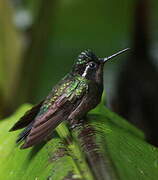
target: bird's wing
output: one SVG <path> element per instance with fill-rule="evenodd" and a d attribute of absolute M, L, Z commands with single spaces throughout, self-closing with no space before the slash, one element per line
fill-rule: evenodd
<path fill-rule="evenodd" d="M 40 103 L 34 106 L 23 115 L 18 122 L 17 121 L 14 125 L 9 131 L 14 131 L 25 127 L 29 125 L 34 119 L 38 113 L 40 109 L 40 108 L 42 105 L 44 101 L 41 101 Z"/>
<path fill-rule="evenodd" d="M 36 144 L 44 140 L 47 136 L 51 134 L 53 129 L 57 127 L 61 122 L 67 119 L 69 115 L 80 102 L 82 98 L 88 89 L 88 85 L 83 81 L 78 80 L 74 80 L 69 84 L 67 84 L 67 88 L 63 89 L 63 85 L 57 90 L 56 94 L 60 96 L 53 95 L 55 96 L 46 99 L 46 100 L 40 109 L 40 111 L 36 117 L 31 129 L 22 148 L 26 148 Z"/>
<path fill-rule="evenodd" d="M 34 124 L 31 122 L 33 122 L 35 118 L 39 113 L 41 110 L 42 105 L 43 107 L 44 100 L 42 101 L 38 104 L 34 106 L 23 115 L 18 122 L 17 121 L 14 125 L 9 131 L 13 131 L 27 127 L 27 128 L 26 128 L 28 132 L 28 129 L 30 129 L 31 127 L 31 124 Z M 71 79 L 71 77 L 67 75 L 68 76 L 66 76 L 53 88 L 51 92 L 47 98 L 48 99 L 50 99 L 50 97 L 54 96 L 56 89 L 58 89 L 59 85 L 60 87 L 61 85 L 64 81 L 67 81 L 67 79 Z M 29 126 L 30 128 L 28 128 L 27 126 Z"/>

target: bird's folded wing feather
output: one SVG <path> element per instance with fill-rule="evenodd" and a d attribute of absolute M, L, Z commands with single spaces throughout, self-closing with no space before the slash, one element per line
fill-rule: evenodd
<path fill-rule="evenodd" d="M 39 114 L 36 117 L 32 127 L 30 131 L 22 148 L 26 148 L 38 143 L 42 141 L 49 135 L 51 134 L 53 129 L 57 127 L 61 122 L 67 119 L 70 114 L 73 110 L 80 102 L 83 96 L 87 90 L 87 85 L 82 85 L 84 84 L 79 81 L 73 81 L 75 82 L 71 82 L 71 85 L 64 89 L 54 102 L 51 104 L 52 99 L 47 99 L 45 103 L 41 106 Z M 54 95 L 53 98 L 55 97 Z"/>
<path fill-rule="evenodd" d="M 42 105 L 44 101 L 41 101 L 40 103 L 34 106 L 23 115 L 18 122 L 14 124 L 14 126 L 8 131 L 14 131 L 25 127 L 29 125 L 36 116 L 38 113 L 40 109 L 40 108 Z"/>
<path fill-rule="evenodd" d="M 32 120 L 33 122 L 35 118 L 40 111 L 40 109 L 44 102 L 44 100 L 42 101 L 38 104 L 34 106 L 23 115 L 18 122 L 14 124 L 14 126 L 8 131 L 13 131 L 24 128 L 25 127 L 26 127 L 32 123 Z M 48 99 L 54 95 L 56 88 L 57 90 L 60 85 L 61 87 L 61 84 L 65 81 L 67 82 L 68 79 L 71 79 L 71 77 L 67 75 L 52 89 L 52 90 L 48 97 L 46 98 Z"/>

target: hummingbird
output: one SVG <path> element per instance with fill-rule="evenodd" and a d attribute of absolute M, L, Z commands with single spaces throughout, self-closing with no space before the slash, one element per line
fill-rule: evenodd
<path fill-rule="evenodd" d="M 105 63 L 109 60 L 123 53 L 130 48 L 126 48 L 112 55 L 105 58 L 99 58 L 90 50 L 86 50 L 81 52 L 74 64 L 71 71 L 53 87 L 51 91 L 45 99 L 38 104 L 34 106 L 22 116 L 18 122 L 9 130 L 14 131 L 20 129 L 25 128 L 19 135 L 17 139 L 16 143 L 24 142 L 20 148 L 23 149 L 28 148 L 40 143 L 46 139 L 61 122 L 67 120 L 69 123 L 75 120 L 79 120 L 86 116 L 89 111 L 94 108 L 100 103 L 103 90 L 103 68 Z"/>

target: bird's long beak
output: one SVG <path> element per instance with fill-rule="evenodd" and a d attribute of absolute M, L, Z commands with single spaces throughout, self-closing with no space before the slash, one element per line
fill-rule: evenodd
<path fill-rule="evenodd" d="M 125 49 L 124 49 L 112 55 L 105 58 L 100 58 L 98 59 L 104 63 L 113 58 L 125 52 L 131 48 L 127 48 Z"/>

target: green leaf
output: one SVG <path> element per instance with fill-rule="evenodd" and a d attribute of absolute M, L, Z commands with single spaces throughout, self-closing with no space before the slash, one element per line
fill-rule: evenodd
<path fill-rule="evenodd" d="M 57 179 L 61 179 L 71 174 L 76 177 L 81 177 L 72 158 L 67 151 L 61 140 L 58 136 L 53 138 L 53 140 L 48 142 L 46 145 L 42 144 L 32 148 L 24 150 L 20 150 L 15 144 L 16 138 L 19 132 L 14 132 L 10 133 L 8 131 L 12 126 L 23 114 L 27 110 L 32 106 L 29 105 L 24 105 L 11 117 L 0 123 L 0 129 L 1 127 L 0 136 L 0 174 L 0 179 L 12 180 L 25 179 L 33 180 L 34 179 L 44 179 L 48 178 Z"/>
<path fill-rule="evenodd" d="M 114 180 L 112 179 L 131 180 L 156 180 L 158 176 L 158 149 L 149 144 L 144 141 L 144 136 L 141 131 L 140 131 L 120 117 L 107 109 L 101 104 L 95 109 L 89 113 L 86 123 L 77 126 L 77 127 L 69 131 L 67 124 L 63 123 L 56 128 L 57 133 L 54 133 L 52 139 L 46 143 L 41 144 L 32 148 L 21 150 L 14 144 L 19 131 L 10 133 L 8 131 L 17 120 L 22 116 L 25 111 L 31 107 L 30 105 L 23 105 L 15 114 L 4 121 L 0 122 L 0 129 L 1 127 L 0 136 L 0 179 L 10 180 L 19 179 L 47 179 L 59 180 L 71 178 L 72 179 L 84 179 L 88 180 L 99 179 L 107 179 Z"/>

